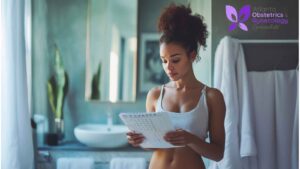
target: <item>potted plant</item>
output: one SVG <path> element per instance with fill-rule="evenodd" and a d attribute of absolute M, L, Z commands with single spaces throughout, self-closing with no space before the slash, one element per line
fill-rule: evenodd
<path fill-rule="evenodd" d="M 47 83 L 48 101 L 49 99 L 50 106 L 54 116 L 54 133 L 51 133 L 52 140 L 50 144 L 57 144 L 58 140 L 59 140 L 63 139 L 64 135 L 63 109 L 64 101 L 64 100 L 68 91 L 68 75 L 64 68 L 61 58 L 60 53 L 56 45 L 55 46 L 55 58 L 54 73 L 50 78 Z"/>

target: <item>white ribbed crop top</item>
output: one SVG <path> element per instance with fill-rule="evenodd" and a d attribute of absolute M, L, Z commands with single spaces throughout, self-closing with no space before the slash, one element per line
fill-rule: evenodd
<path fill-rule="evenodd" d="M 197 106 L 190 111 L 188 112 L 184 112 L 180 113 L 176 112 L 169 112 L 164 110 L 162 105 L 162 101 L 164 92 L 164 84 L 161 88 L 160 96 L 159 97 L 156 104 L 156 112 L 168 112 L 169 117 L 170 117 L 172 122 L 176 129 L 180 128 L 192 133 L 193 134 L 204 140 L 207 136 L 208 128 L 208 118 L 209 120 L 208 114 L 208 110 L 206 102 L 206 86 L 202 89 L 200 98 L 197 104 Z"/>

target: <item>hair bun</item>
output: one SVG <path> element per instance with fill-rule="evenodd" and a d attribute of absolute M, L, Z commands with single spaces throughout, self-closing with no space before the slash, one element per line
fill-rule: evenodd
<path fill-rule="evenodd" d="M 187 23 L 189 22 L 188 20 L 192 11 L 191 10 L 190 8 L 186 8 L 186 7 L 182 5 L 181 6 L 177 6 L 174 4 L 170 4 L 172 5 L 168 6 L 160 17 L 158 25 L 158 29 L 160 33 L 161 32 L 165 34 L 183 33 L 183 32 L 189 24 Z"/>

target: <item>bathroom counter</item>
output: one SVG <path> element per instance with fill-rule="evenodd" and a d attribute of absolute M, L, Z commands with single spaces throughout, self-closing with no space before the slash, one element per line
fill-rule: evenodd
<path fill-rule="evenodd" d="M 88 147 L 78 142 L 65 142 L 57 146 L 50 146 L 46 145 L 40 146 L 38 148 L 39 155 L 37 157 L 37 168 L 44 168 L 55 169 L 56 164 L 56 160 L 63 157 L 77 158 L 84 157 L 90 157 L 94 159 L 96 168 L 94 169 L 105 169 L 109 167 L 109 163 L 112 158 L 117 157 L 141 157 L 145 158 L 147 162 L 149 162 L 153 151 L 147 151 L 140 148 L 136 148 L 129 145 L 124 147 L 116 148 L 96 148 Z"/>
<path fill-rule="evenodd" d="M 80 143 L 77 141 L 65 141 L 56 146 L 44 145 L 42 145 L 38 146 L 38 150 L 54 150 L 71 151 L 126 151 L 143 152 L 149 152 L 147 151 L 146 151 L 141 148 L 137 148 L 133 147 L 128 144 L 127 146 L 116 148 L 99 148 L 89 147 L 85 145 Z"/>

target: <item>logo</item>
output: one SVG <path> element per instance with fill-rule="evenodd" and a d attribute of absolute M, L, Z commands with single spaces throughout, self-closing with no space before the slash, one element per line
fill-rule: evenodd
<path fill-rule="evenodd" d="M 229 31 L 232 31 L 237 28 L 237 26 L 244 31 L 248 31 L 248 27 L 243 23 L 245 22 L 249 19 L 250 15 L 250 5 L 247 5 L 243 6 L 240 10 L 238 14 L 237 11 L 233 6 L 227 5 L 226 6 L 226 15 L 229 21 L 233 22 L 232 23 L 229 27 Z"/>

